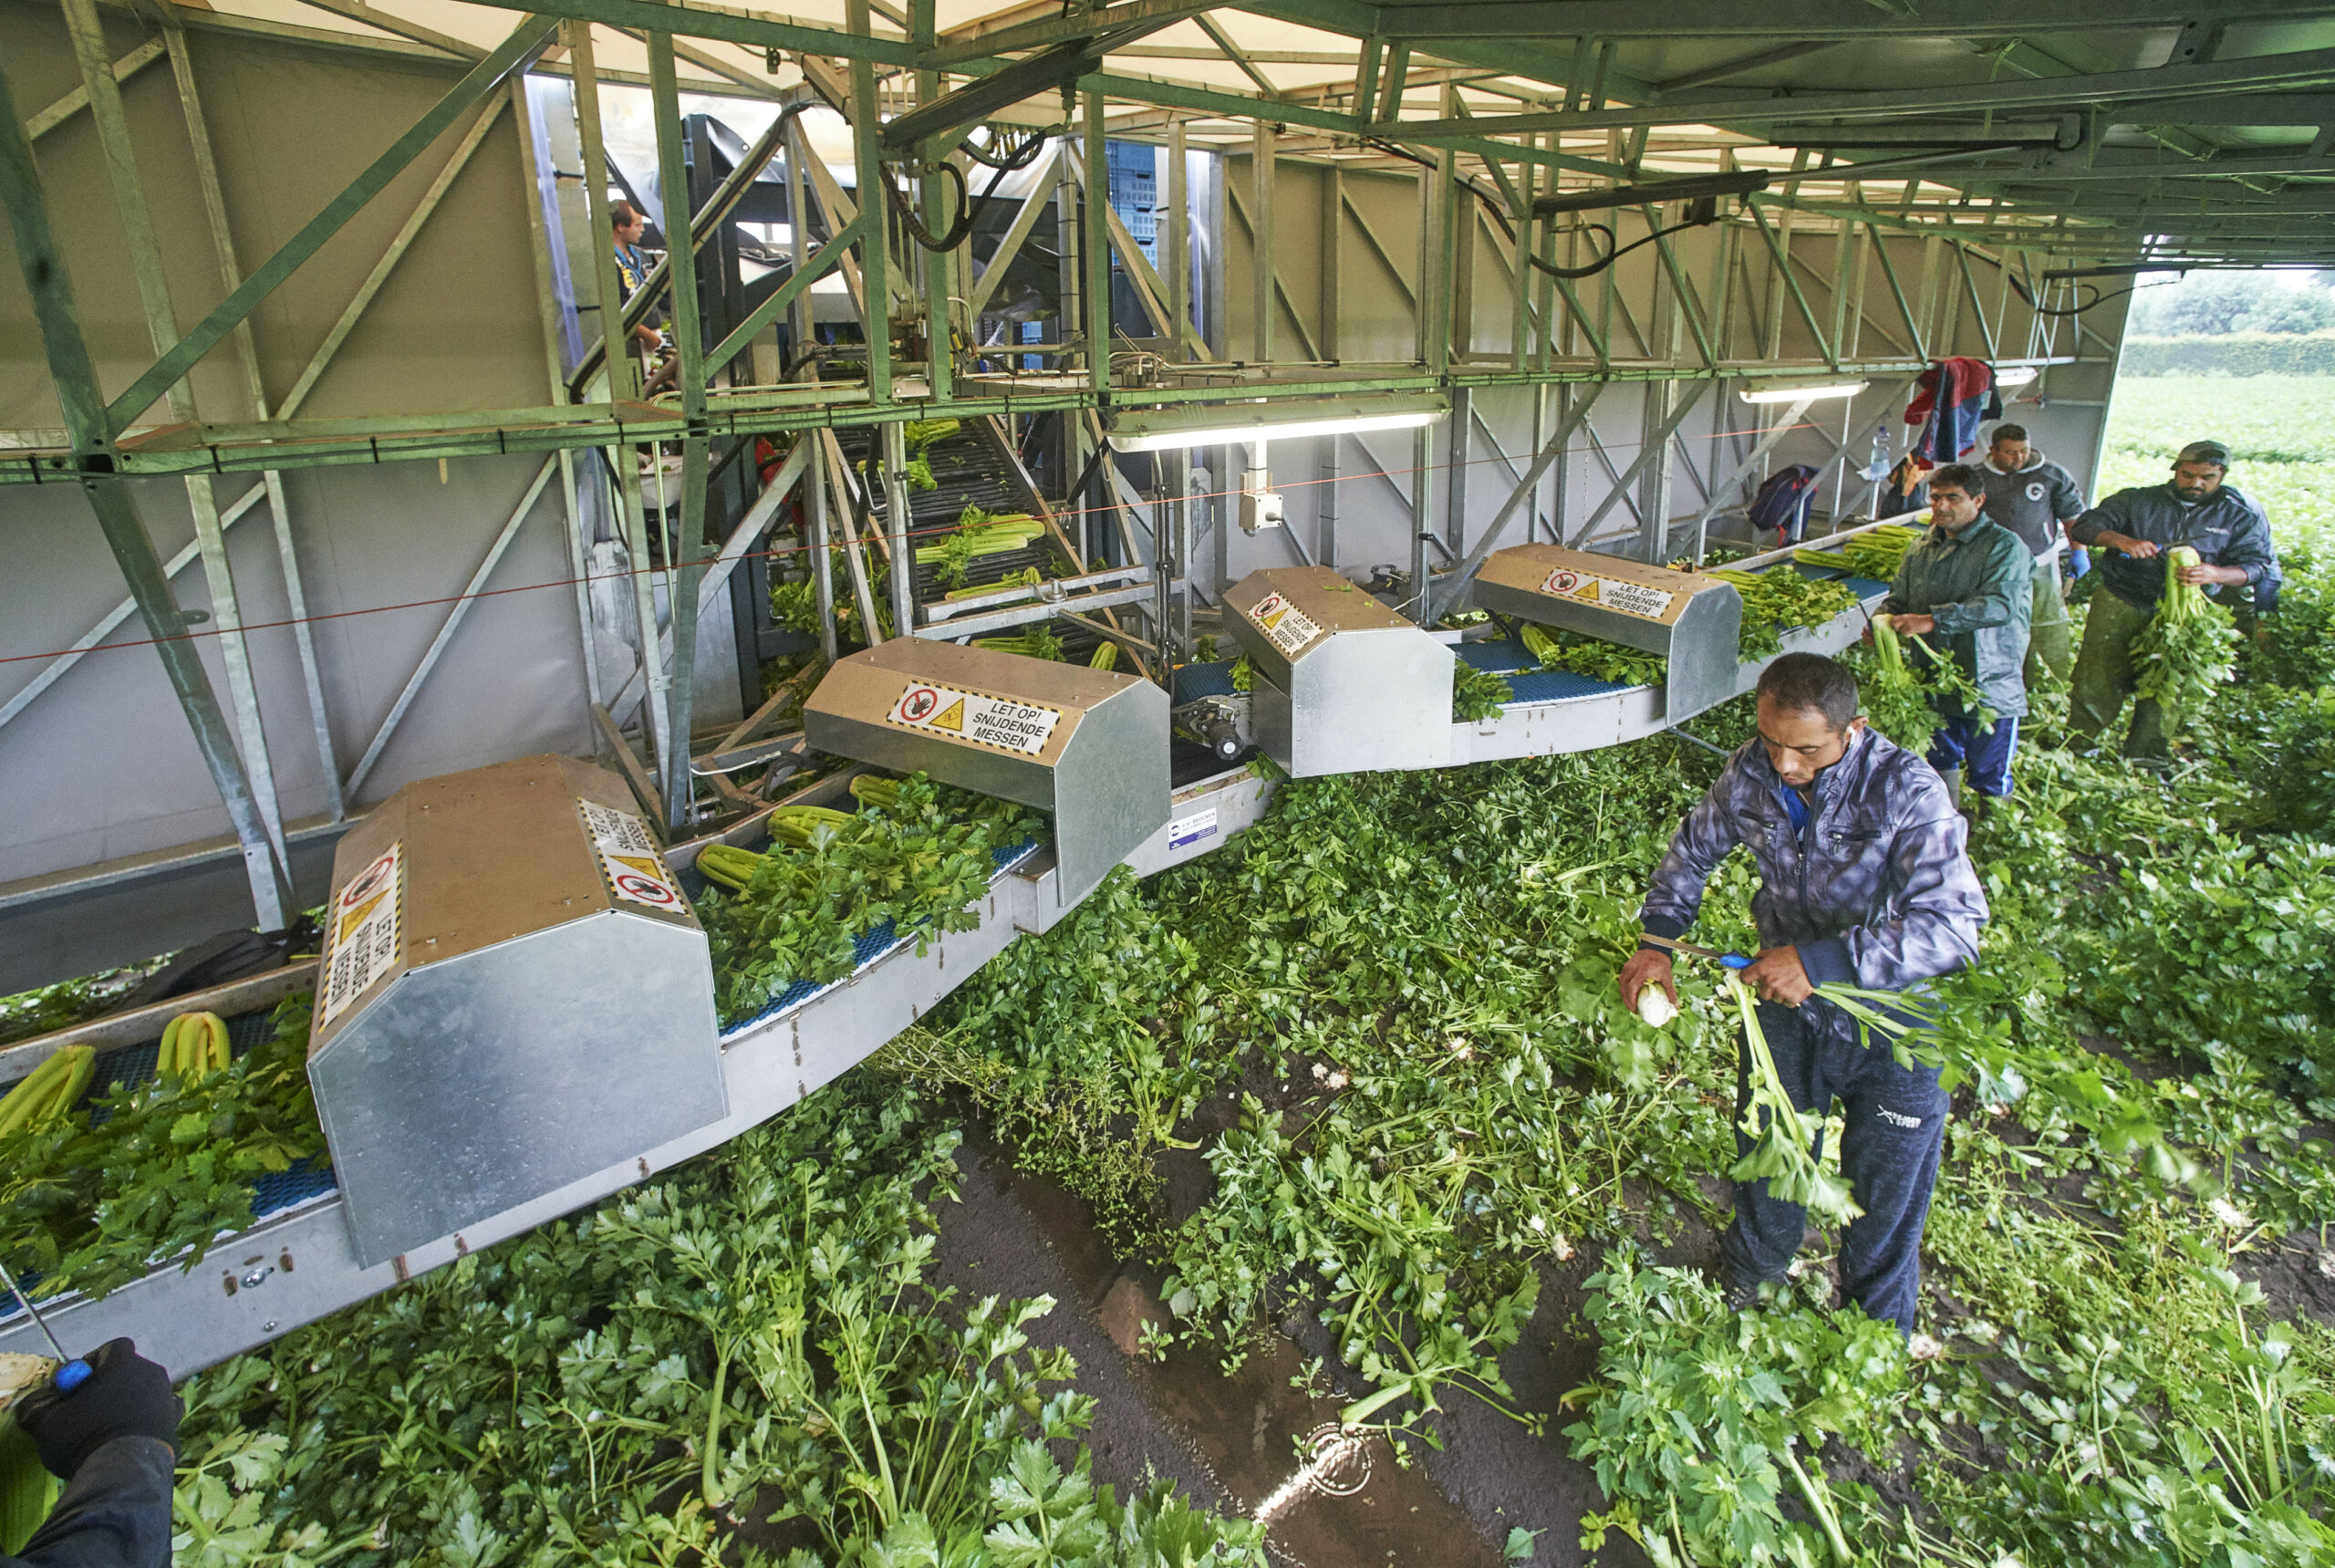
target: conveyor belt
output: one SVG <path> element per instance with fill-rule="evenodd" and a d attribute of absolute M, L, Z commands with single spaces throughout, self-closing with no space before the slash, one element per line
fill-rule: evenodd
<path fill-rule="evenodd" d="M 1891 587 L 1888 583 L 1855 574 L 1852 571 L 1794 561 L 1791 567 L 1804 576 L 1821 581 L 1842 581 L 1863 601 L 1869 602 L 1878 597 L 1885 597 Z"/>
<path fill-rule="evenodd" d="M 1218 660 L 1204 662 L 1190 662 L 1178 667 L 1175 672 L 1173 695 L 1175 703 L 1179 705 L 1207 697 L 1237 695 L 1230 673 L 1238 660 Z"/>
<path fill-rule="evenodd" d="M 103 1049 L 97 1054 L 90 1085 L 74 1107 L 95 1111 L 96 1103 L 119 1087 L 136 1088 L 157 1077 L 161 1037 L 159 1032 L 152 1039 Z M 254 1184 L 253 1214 L 255 1222 L 334 1193 L 337 1187 L 331 1169 L 303 1158 L 281 1172 L 267 1173 Z M 226 1017 L 232 1055 L 238 1060 L 275 1037 L 274 1008 L 265 1008 Z M 0 1324 L 23 1315 L 23 1310 L 12 1295 L 0 1294 Z M 26 1271 L 21 1280 L 27 1289 L 36 1288 L 41 1277 L 36 1271 Z"/>
<path fill-rule="evenodd" d="M 933 490 L 908 489 L 911 545 L 919 548 L 940 541 L 970 504 L 989 513 L 1017 514 L 1028 510 L 1028 501 L 1010 465 L 973 421 L 967 421 L 956 435 L 927 445 L 923 454 L 938 483 Z M 1041 542 L 1021 549 L 968 562 L 963 582 L 945 581 L 939 563 L 918 562 L 915 569 L 918 602 L 934 604 L 953 589 L 998 584 L 1034 566 L 1049 577 L 1062 570 L 1051 544 Z M 880 450 L 877 428 L 873 426 L 836 432 L 838 445 L 856 470 Z M 879 529 L 887 525 L 888 497 L 883 485 L 870 486 L 870 509 Z"/>
<path fill-rule="evenodd" d="M 904 932 L 888 918 L 882 925 L 856 940 L 853 973 L 827 981 L 797 980 L 754 1016 L 723 1029 L 721 1038 L 726 1042 L 739 1038 L 794 1012 L 833 987 L 850 983 L 863 971 L 918 937 L 922 927 Z M 1027 862 L 1042 847 L 1034 839 L 993 851 L 992 883 Z"/>
<path fill-rule="evenodd" d="M 1001 853 L 975 929 L 934 934 L 921 951 L 915 934 L 872 933 L 851 976 L 783 998 L 761 1018 L 724 1033 L 721 1044 L 732 1116 L 680 1142 L 492 1218 L 388 1263 L 368 1268 L 358 1262 L 330 1172 L 285 1173 L 259 1184 L 263 1215 L 246 1231 L 219 1238 L 192 1270 L 172 1262 L 94 1303 L 67 1293 L 43 1312 L 67 1344 L 96 1344 L 127 1333 L 179 1376 L 248 1349 L 473 1251 L 537 1227 L 720 1144 L 794 1105 L 896 1035 L 1023 931 L 1043 929 L 1058 914 L 1051 867 L 1038 867 L 1039 846 L 1027 843 Z M 0 1349 L 38 1353 L 36 1332 L 20 1311 L 0 1316 Z M 263 1038 L 268 1014 L 237 1020 Z M 140 1046 L 112 1051 L 135 1065 Z M 1252 788 L 1244 801 L 1251 820 L 1259 805 Z M 153 1041 L 142 1046 L 150 1075 Z"/>
<path fill-rule="evenodd" d="M 254 1227 L 216 1242 L 192 1271 L 170 1262 L 99 1303 L 62 1295 L 54 1314 L 70 1342 L 97 1343 L 121 1332 L 149 1339 L 176 1372 L 189 1372 L 258 1345 L 452 1259 L 574 1211 L 786 1109 L 896 1035 L 1022 933 L 1043 931 L 1068 912 L 1055 895 L 1054 872 L 1034 844 L 1001 851 L 975 929 L 953 933 L 903 933 L 888 926 L 860 940 L 852 974 L 834 981 L 793 985 L 754 1018 L 721 1033 L 722 1059 L 732 1114 L 727 1120 L 373 1268 L 358 1264 L 331 1171 L 297 1168 L 256 1183 Z M 1622 686 L 1564 671 L 1542 671 L 1512 639 L 1459 644 L 1458 658 L 1508 677 L 1517 695 L 1494 720 L 1453 724 L 1453 763 L 1592 749 L 1651 734 L 1664 727 L 1660 688 Z M 1267 810 L 1274 781 L 1236 767 L 1176 790 L 1173 819 L 1126 860 L 1142 876 L 1217 848 Z M 160 1029 L 154 1037 L 101 1054 L 99 1083 L 138 1083 L 153 1075 Z M 1786 634 L 1785 646 L 1833 651 L 1855 640 L 1867 611 L 1859 607 L 1821 627 Z M 1231 693 L 1231 661 L 1188 664 L 1176 673 L 1177 701 Z M 269 1036 L 271 1009 L 234 1015 L 230 1034 L 239 1056 Z M 0 1312 L 0 1349 L 35 1349 L 23 1314 Z M 1885 584 L 1847 576 L 1867 607 L 1886 593 Z M 1765 659 L 1744 664 L 1741 687 L 1747 691 Z"/>
<path fill-rule="evenodd" d="M 1566 670 L 1541 670 L 1538 660 L 1514 637 L 1460 644 L 1455 650 L 1461 660 L 1475 669 L 1499 674 L 1507 679 L 1514 696 L 1505 707 L 1562 701 L 1628 691 L 1631 687 Z"/>

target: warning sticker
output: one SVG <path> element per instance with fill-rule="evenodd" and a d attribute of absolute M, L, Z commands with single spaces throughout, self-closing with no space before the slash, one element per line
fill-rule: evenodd
<path fill-rule="evenodd" d="M 1218 815 L 1216 807 L 1209 806 L 1189 815 L 1171 821 L 1168 826 L 1168 848 L 1173 852 L 1218 833 Z"/>
<path fill-rule="evenodd" d="M 1282 594 L 1276 592 L 1269 595 L 1250 610 L 1250 618 L 1264 630 L 1270 640 L 1286 655 L 1292 657 L 1321 633 L 1321 628 L 1290 603 Z"/>
<path fill-rule="evenodd" d="M 621 810 L 578 799 L 579 815 L 593 843 L 611 891 L 616 897 L 664 913 L 688 915 L 690 911 L 686 898 L 673 881 L 645 821 Z"/>
<path fill-rule="evenodd" d="M 400 957 L 401 900 L 401 839 L 349 881 L 335 899 L 327 937 L 319 1027 L 327 1026 L 376 981 L 385 975 Z"/>
<path fill-rule="evenodd" d="M 1063 715 L 1057 709 L 932 684 L 910 682 L 887 715 L 888 722 L 937 733 L 963 742 L 1028 756 L 1040 755 Z"/>
<path fill-rule="evenodd" d="M 1560 569 L 1551 573 L 1541 587 L 1542 592 L 1594 604 L 1624 613 L 1653 619 L 1661 619 L 1677 597 L 1675 593 L 1647 586 L 1603 577 L 1569 569 Z"/>

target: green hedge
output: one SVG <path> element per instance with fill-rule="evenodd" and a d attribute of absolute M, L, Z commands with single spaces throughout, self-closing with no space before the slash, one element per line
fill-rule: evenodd
<path fill-rule="evenodd" d="M 2132 376 L 2230 375 L 2335 375 L 2335 331 L 2306 334 L 2239 333 L 2217 336 L 2192 335 L 2158 337 L 2131 336 L 2124 340 L 2120 373 Z"/>

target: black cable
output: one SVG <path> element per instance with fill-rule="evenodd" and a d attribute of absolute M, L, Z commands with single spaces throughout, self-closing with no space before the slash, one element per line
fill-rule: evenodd
<path fill-rule="evenodd" d="M 2092 308 L 2138 291 L 2143 286 L 2136 285 L 2112 294 L 2102 294 L 2095 285 L 2079 284 L 2077 287 L 2091 289 L 2093 297 L 2070 307 L 2050 307 L 2039 304 L 2016 275 L 2008 278 L 2009 287 L 2027 305 L 2034 315 L 2049 318 L 2073 318 Z"/>
<path fill-rule="evenodd" d="M 1536 269 L 1555 277 L 1576 280 L 1596 275 L 1634 249 L 1686 228 L 1702 226 L 1717 220 L 1715 208 L 1679 224 L 1654 233 L 1624 247 L 1613 249 L 1616 237 L 1611 225 L 1592 223 L 1583 227 L 1603 231 L 1607 236 L 1608 254 L 1579 269 L 1559 268 L 1527 252 L 1527 258 Z M 1454 182 L 1479 201 L 1507 239 L 1512 242 L 1518 237 L 1507 209 L 1495 193 L 1486 191 L 1470 178 Z M 1363 145 L 1429 169 L 1437 167 L 1435 161 L 1420 156 L 1396 143 L 1365 137 Z"/>
<path fill-rule="evenodd" d="M 1602 223 L 1584 224 L 1583 229 L 1602 230 L 1606 235 L 1608 250 L 1603 257 L 1579 267 L 1558 267 L 1528 252 L 1525 257 L 1535 268 L 1554 277 L 1569 280 L 1577 280 L 1593 275 L 1609 268 L 1623 256 L 1659 239 L 1689 228 L 1704 226 L 1717 220 L 1715 208 L 1670 227 L 1655 230 L 1627 246 L 1614 248 L 1615 235 L 1612 226 Z"/>
<path fill-rule="evenodd" d="M 1455 180 L 1456 183 L 1477 198 L 1510 241 L 1514 241 L 1515 233 L 1507 210 L 1495 194 L 1479 186 L 1471 177 Z M 1437 168 L 1436 161 L 1423 157 L 1397 144 L 1366 137 L 1362 145 L 1429 169 Z"/>
<path fill-rule="evenodd" d="M 960 150 L 976 161 L 1001 171 L 1012 171 L 1032 166 L 1053 130 L 1047 129 L 1040 129 L 1033 131 L 1010 153 L 1001 158 L 991 157 L 969 138 L 960 144 Z"/>
<path fill-rule="evenodd" d="M 915 213 L 907 200 L 887 177 L 881 182 L 907 233 L 921 247 L 935 254 L 952 250 L 961 244 L 970 233 L 975 210 L 962 169 L 945 161 L 933 167 L 939 172 L 953 179 L 957 188 L 959 210 L 956 221 L 945 234 L 936 238 Z"/>
<path fill-rule="evenodd" d="M 1527 252 L 1527 259 L 1535 268 L 1559 279 L 1574 280 L 1592 276 L 1612 265 L 1623 252 L 1616 248 L 1616 235 L 1612 225 L 1600 223 L 1583 224 L 1579 232 L 1602 231 L 1606 238 L 1606 248 L 1604 256 L 1579 267 L 1559 267 L 1541 259 L 1539 255 Z"/>

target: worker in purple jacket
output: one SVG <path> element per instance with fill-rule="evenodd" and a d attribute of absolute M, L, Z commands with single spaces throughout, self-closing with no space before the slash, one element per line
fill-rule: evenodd
<path fill-rule="evenodd" d="M 92 1375 L 68 1393 L 48 1386 L 26 1394 L 11 1409 L 19 1428 L 31 1439 L 43 1465 L 67 1484 L 54 1509 L 16 1556 L 0 1555 L 0 1568 L 164 1568 L 171 1560 L 174 1460 L 182 1407 L 162 1366 L 137 1355 L 132 1340 L 119 1337 L 87 1356 Z"/>
<path fill-rule="evenodd" d="M 1846 1107 L 1841 1168 L 1863 1212 L 1845 1229 L 1838 1260 L 1846 1297 L 1910 1334 L 1917 1301 L 1920 1239 L 1938 1168 L 1947 1102 L 1935 1068 L 1901 1065 L 1887 1040 L 1864 1041 L 1849 1015 L 1814 992 L 1828 981 L 1882 991 L 1915 992 L 1976 960 L 1987 905 L 1966 851 L 1967 829 L 1935 768 L 1866 726 L 1853 677 L 1833 659 L 1799 652 L 1774 660 L 1758 682 L 1758 737 L 1733 755 L 1703 801 L 1685 819 L 1655 872 L 1640 919 L 1650 937 L 1679 939 L 1695 922 L 1708 877 L 1738 844 L 1751 850 L 1762 880 L 1751 906 L 1762 949 L 1741 978 L 1759 993 L 1758 1020 L 1794 1107 L 1822 1118 L 1836 1095 Z M 1765 1179 L 1737 1182 L 1735 1219 L 1722 1243 L 1727 1299 L 1739 1311 L 1789 1268 L 1803 1240 L 1805 1210 L 1769 1195 Z M 1632 1007 L 1649 982 L 1676 997 L 1671 952 L 1646 941 L 1620 971 L 1620 992 Z M 1738 1051 L 1738 1157 L 1754 1142 L 1739 1129 L 1749 1103 L 1749 1059 Z"/>

